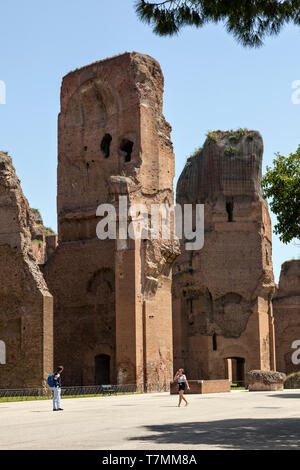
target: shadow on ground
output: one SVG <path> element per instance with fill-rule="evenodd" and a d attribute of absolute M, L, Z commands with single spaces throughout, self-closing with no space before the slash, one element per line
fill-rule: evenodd
<path fill-rule="evenodd" d="M 143 442 L 168 446 L 168 444 L 178 444 L 179 450 L 181 445 L 198 446 L 211 446 L 218 447 L 222 449 L 243 450 L 251 449 L 256 450 L 279 449 L 277 450 L 298 449 L 300 445 L 300 419 L 296 418 L 289 418 L 285 419 L 234 419 L 209 422 L 193 422 L 173 424 L 144 426 L 142 429 L 152 433 L 151 435 L 138 437 L 134 437 L 128 440 L 137 440 Z"/>
<path fill-rule="evenodd" d="M 279 394 L 271 395 L 267 395 L 268 397 L 275 398 L 298 398 L 299 401 L 300 398 L 300 394 L 298 394 L 300 393 L 296 394 L 288 393 L 290 394 L 285 393 L 281 393 Z"/>

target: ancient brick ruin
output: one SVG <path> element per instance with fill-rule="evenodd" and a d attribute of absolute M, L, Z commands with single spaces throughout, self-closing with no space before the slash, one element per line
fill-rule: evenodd
<path fill-rule="evenodd" d="M 243 382 L 246 372 L 252 369 L 275 369 L 274 336 L 272 306 L 271 301 L 274 289 L 272 262 L 271 225 L 267 205 L 262 196 L 260 183 L 263 148 L 262 138 L 259 133 L 241 130 L 237 132 L 215 132 L 210 134 L 201 150 L 188 160 L 177 184 L 177 204 L 205 204 L 205 234 L 204 247 L 199 251 L 186 251 L 184 239 L 181 244 L 182 253 L 175 263 L 173 271 L 173 320 L 174 342 L 174 367 L 186 367 L 191 379 L 221 379 L 225 377 Z"/>
<path fill-rule="evenodd" d="M 170 128 L 162 113 L 163 78 L 159 64 L 149 56 L 135 53 L 126 54 L 92 64 L 70 73 L 64 78 L 61 91 L 61 107 L 58 130 L 58 248 L 44 267 L 44 274 L 50 290 L 54 297 L 55 361 L 65 365 L 64 383 L 83 385 L 108 383 L 153 384 L 156 388 L 167 387 L 173 375 L 172 358 L 171 265 L 176 255 L 176 245 L 155 240 L 98 240 L 96 233 L 97 222 L 96 209 L 100 204 L 109 203 L 118 207 L 119 196 L 128 196 L 128 204 L 143 203 L 148 207 L 155 203 L 173 203 L 174 156 L 170 136 Z"/>
<path fill-rule="evenodd" d="M 188 159 L 177 185 L 177 204 L 204 204 L 204 247 L 199 250 L 186 250 L 186 240 L 164 240 L 160 231 L 158 239 L 125 239 L 119 229 L 132 221 L 132 214 L 124 220 L 117 218 L 116 239 L 99 240 L 96 227 L 105 217 L 96 210 L 102 204 L 113 204 L 118 215 L 120 196 L 127 198 L 128 206 L 141 203 L 149 211 L 152 204 L 173 205 L 174 156 L 170 135 L 171 127 L 163 117 L 163 77 L 159 64 L 151 57 L 133 52 L 97 62 L 71 72 L 63 79 L 58 127 L 58 237 L 44 225 L 38 211 L 30 208 L 23 194 L 9 155 L 0 153 L 0 388 L 41 387 L 54 365 L 64 364 L 64 385 L 137 384 L 143 391 L 168 389 L 175 368 L 184 367 L 190 380 L 229 379 L 243 382 L 249 370 L 277 370 L 287 372 L 298 370 L 291 362 L 291 343 L 300 338 L 300 307 L 299 260 L 283 264 L 279 286 L 272 301 L 275 288 L 272 263 L 272 241 L 270 215 L 260 187 L 263 149 L 262 138 L 258 132 L 244 130 L 209 133 L 203 148 Z"/>
<path fill-rule="evenodd" d="M 55 251 L 57 244 L 57 236 L 51 228 L 44 226 L 42 217 L 38 209 L 30 209 L 33 217 L 33 223 L 31 226 L 32 250 L 38 264 L 41 265 L 45 264 L 50 255 Z"/>
<path fill-rule="evenodd" d="M 300 260 L 292 260 L 284 263 L 281 268 L 280 280 L 273 299 L 273 303 L 275 327 L 275 337 L 277 364 L 277 369 L 288 374 L 299 371 L 299 362 L 300 354 L 296 354 L 300 347 Z M 294 362 L 293 357 L 294 352 L 296 356 Z M 292 344 L 295 342 L 299 344 Z"/>
<path fill-rule="evenodd" d="M 35 223 L 28 203 L 23 194 L 10 157 L 5 152 L 0 152 L 0 301 L 0 338 L 1 342 L 0 379 L 0 388 L 29 387 L 41 387 L 53 366 L 53 301 L 32 251 L 32 233 Z"/>

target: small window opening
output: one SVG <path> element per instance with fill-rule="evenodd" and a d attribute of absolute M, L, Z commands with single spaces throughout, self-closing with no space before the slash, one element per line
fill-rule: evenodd
<path fill-rule="evenodd" d="M 110 155 L 110 145 L 112 140 L 112 136 L 109 134 L 105 134 L 105 135 L 102 140 L 101 145 L 101 150 L 104 156 L 104 158 L 108 158 Z"/>
<path fill-rule="evenodd" d="M 228 216 L 228 222 L 233 222 L 233 202 L 227 202 L 226 205 L 226 209 Z"/>
<path fill-rule="evenodd" d="M 135 144 L 131 141 L 127 139 L 123 139 L 121 142 L 120 147 L 120 149 L 122 153 L 125 157 L 125 162 L 130 162 L 131 160 L 131 156 L 133 149 L 133 145 Z"/>
<path fill-rule="evenodd" d="M 217 349 L 217 337 L 216 333 L 214 333 L 212 338 L 213 346 L 213 350 L 216 351 Z"/>
<path fill-rule="evenodd" d="M 87 151 L 88 147 L 86 146 L 84 146 L 84 151 Z"/>

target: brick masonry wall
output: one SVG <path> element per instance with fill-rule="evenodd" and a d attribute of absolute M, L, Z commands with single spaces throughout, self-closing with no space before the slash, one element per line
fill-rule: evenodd
<path fill-rule="evenodd" d="M 100 61 L 77 70 L 64 77 L 61 90 L 61 109 L 58 122 L 58 246 L 44 267 L 44 272 L 49 288 L 55 299 L 55 328 L 54 333 L 55 361 L 65 365 L 64 384 L 94 384 L 97 374 L 95 360 L 96 356 L 107 356 L 110 363 L 108 380 L 112 383 L 150 383 L 157 387 L 168 386 L 173 373 L 172 362 L 171 265 L 176 256 L 176 247 L 172 242 L 128 240 L 99 240 L 96 235 L 96 226 L 100 219 L 96 217 L 96 209 L 100 203 L 111 203 L 118 210 L 119 195 L 127 196 L 128 204 L 144 203 L 149 210 L 152 203 L 173 202 L 174 155 L 170 135 L 170 126 L 165 120 L 162 113 L 163 77 L 159 64 L 151 57 L 133 52 Z"/>
<path fill-rule="evenodd" d="M 4 153 L 0 152 L 0 217 L 1 221 L 0 234 L 0 340 L 4 341 L 6 348 L 6 354 L 5 363 L 0 364 L 0 388 L 43 387 L 48 376 L 53 370 L 53 301 L 32 251 L 30 228 L 32 222 L 30 209 L 27 201 L 23 194 L 10 157 Z"/>
<path fill-rule="evenodd" d="M 263 144 L 260 134 L 255 131 L 246 131 L 241 135 L 234 135 L 233 131 L 225 132 L 217 131 L 212 137 L 208 137 L 202 150 L 189 159 L 178 181 L 176 201 L 180 204 L 204 203 L 204 247 L 197 251 L 186 251 L 183 241 L 181 245 L 181 254 L 175 262 L 173 270 L 173 318 L 174 362 L 175 368 L 183 367 L 191 379 L 222 379 L 234 375 L 236 380 L 244 380 L 247 371 L 253 369 L 269 369 L 275 365 L 271 299 L 275 288 L 272 263 L 271 222 L 266 203 L 262 196 L 260 187 Z M 227 371 L 235 362 L 237 369 L 231 372 Z"/>
<path fill-rule="evenodd" d="M 188 380 L 189 385 L 191 390 L 186 389 L 185 394 L 198 394 L 219 393 L 230 392 L 231 387 L 229 380 Z M 170 382 L 170 394 L 178 394 L 178 384 L 175 382 Z"/>

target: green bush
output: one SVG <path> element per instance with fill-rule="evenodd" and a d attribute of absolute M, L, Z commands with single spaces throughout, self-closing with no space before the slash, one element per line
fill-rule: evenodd
<path fill-rule="evenodd" d="M 296 372 L 289 375 L 287 377 L 284 383 L 284 388 L 287 389 L 300 389 L 300 372 Z"/>

